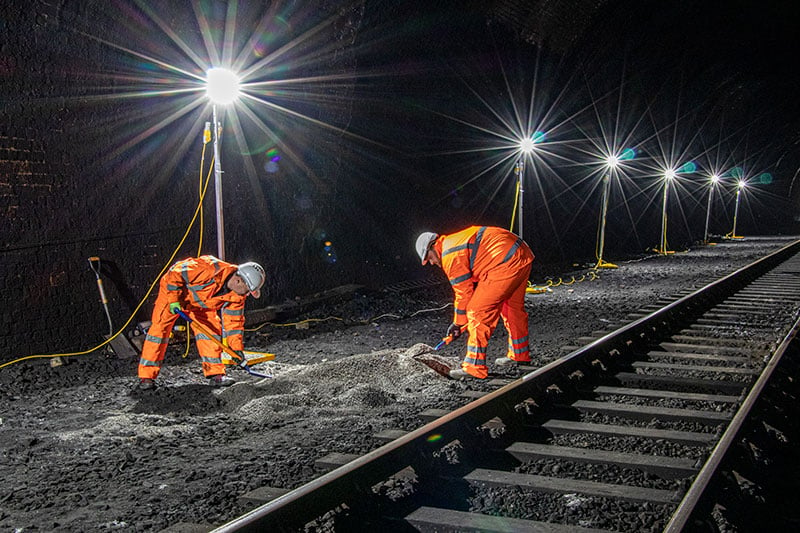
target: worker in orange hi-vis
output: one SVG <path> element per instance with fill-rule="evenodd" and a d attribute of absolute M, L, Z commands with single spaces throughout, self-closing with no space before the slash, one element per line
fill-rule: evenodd
<path fill-rule="evenodd" d="M 458 337 L 466 324 L 469 334 L 466 357 L 459 369 L 450 370 L 450 377 L 457 379 L 472 377 L 483 379 L 487 378 L 486 352 L 489 339 L 501 317 L 509 334 L 507 356 L 494 361 L 498 367 L 530 361 L 528 338 L 528 316 L 524 306 L 525 294 L 534 256 L 527 244 L 518 236 L 503 228 L 486 226 L 472 226 L 456 233 L 444 236 L 429 232 L 421 233 L 416 242 L 416 250 L 424 266 L 429 263 L 441 267 L 447 276 L 454 291 L 454 319 L 447 331 L 447 336 Z"/>
<path fill-rule="evenodd" d="M 225 375 L 225 366 L 221 358 L 222 347 L 195 326 L 195 321 L 210 332 L 220 332 L 216 340 L 228 346 L 243 358 L 244 309 L 247 296 L 260 297 L 260 290 L 265 280 L 265 270 L 257 263 L 249 262 L 238 265 L 228 263 L 209 255 L 193 258 L 188 258 L 174 264 L 161 279 L 150 326 L 145 339 L 138 368 L 139 388 L 144 390 L 153 389 L 165 355 L 171 332 L 181 309 L 191 320 L 190 325 L 194 334 L 204 373 L 212 386 L 225 386 L 233 384 L 234 380 Z"/>

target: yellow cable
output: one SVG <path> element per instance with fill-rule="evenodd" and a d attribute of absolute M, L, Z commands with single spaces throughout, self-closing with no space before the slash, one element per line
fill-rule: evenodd
<path fill-rule="evenodd" d="M 513 231 L 515 219 L 515 215 L 516 215 L 519 198 L 520 183 L 518 179 L 515 187 L 515 198 L 510 227 L 509 231 Z"/>
<path fill-rule="evenodd" d="M 87 350 L 77 352 L 54 354 L 39 354 L 27 356 L 15 359 L 0 365 L 0 369 L 26 360 L 42 358 L 65 357 L 84 355 L 91 353 L 107 345 L 114 339 L 120 335 L 131 322 L 150 294 L 163 275 L 172 264 L 174 259 L 188 236 L 197 218 L 202 206 L 202 201 L 208 186 L 208 178 L 201 194 L 201 200 L 196 209 L 191 221 L 179 243 L 170 257 L 167 263 L 149 287 L 145 295 L 133 311 L 128 319 L 113 336 L 96 346 Z M 205 151 L 205 142 L 202 150 Z M 214 160 L 212 156 L 212 167 Z M 210 178 L 211 173 L 207 174 Z"/>

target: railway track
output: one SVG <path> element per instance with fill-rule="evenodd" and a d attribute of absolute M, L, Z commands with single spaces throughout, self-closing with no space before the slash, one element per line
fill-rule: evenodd
<path fill-rule="evenodd" d="M 669 302 L 658 302 L 630 317 L 630 322 L 578 341 L 586 344 L 570 348 L 565 356 L 514 381 L 495 380 L 496 390 L 483 394 L 455 411 L 444 413 L 433 410 L 419 415 L 430 422 L 222 526 L 214 531 L 301 531 L 309 524 L 326 531 L 670 531 L 694 530 L 707 519 L 730 451 L 750 426 L 753 413 L 764 411 L 764 396 L 786 365 L 795 365 L 800 299 L 800 245 L 799 241 L 732 274 Z"/>

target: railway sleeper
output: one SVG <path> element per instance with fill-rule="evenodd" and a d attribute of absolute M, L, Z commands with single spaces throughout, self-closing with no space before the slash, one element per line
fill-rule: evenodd
<path fill-rule="evenodd" d="M 732 394 L 739 394 L 747 387 L 747 383 L 691 377 L 647 374 L 640 374 L 632 372 L 621 372 L 614 375 L 614 381 L 618 384 L 636 387 L 667 389 L 678 391 L 695 392 L 704 392 Z"/>
<path fill-rule="evenodd" d="M 752 365 L 759 362 L 759 358 L 755 357 L 728 356 L 709 353 L 698 353 L 665 351 L 659 351 L 655 350 L 647 353 L 647 357 L 648 361 L 657 362 L 655 361 L 666 359 L 703 364 L 704 363 L 714 363 L 733 366 L 736 365 L 745 366 Z"/>
<path fill-rule="evenodd" d="M 611 424 L 603 424 L 557 419 L 550 419 L 539 427 L 552 435 L 561 434 L 590 434 L 621 438 L 631 437 L 670 441 L 679 444 L 693 446 L 708 446 L 717 440 L 714 433 L 703 433 L 686 431 L 615 425 Z"/>
<path fill-rule="evenodd" d="M 414 526 L 417 531 L 444 533 L 469 531 L 491 533 L 517 533 L 523 531 L 533 533 L 605 533 L 606 530 L 595 529 L 572 525 L 567 525 L 545 522 L 480 514 L 463 511 L 423 506 L 417 509 L 406 517 L 406 521 Z"/>
<path fill-rule="evenodd" d="M 674 336 L 672 341 L 661 342 L 658 346 L 664 350 L 677 352 L 700 353 L 704 353 L 724 355 L 751 354 L 754 348 L 746 346 L 724 346 L 718 345 L 700 344 L 696 342 L 679 342 L 675 341 Z"/>
<path fill-rule="evenodd" d="M 669 390 L 647 389 L 607 386 L 601 385 L 594 388 L 591 392 L 597 394 L 643 397 L 650 398 L 677 399 L 682 400 L 734 404 L 739 401 L 740 397 L 732 395 L 709 394 L 682 392 Z"/>
<path fill-rule="evenodd" d="M 746 376 L 756 376 L 760 372 L 756 369 L 729 367 L 724 366 L 676 364 L 655 362 L 639 361 L 635 361 L 630 364 L 632 368 L 646 372 L 655 371 L 656 373 L 674 371 L 689 373 L 693 374 L 700 373 L 707 373 L 724 374 Z"/>
<path fill-rule="evenodd" d="M 581 463 L 614 465 L 624 468 L 635 469 L 657 475 L 664 479 L 681 479 L 695 475 L 702 465 L 702 461 L 682 458 L 649 455 L 584 448 L 579 448 L 524 442 L 515 442 L 505 450 L 522 463 L 543 459 L 555 459 Z"/>
<path fill-rule="evenodd" d="M 730 421 L 731 414 L 712 411 L 628 404 L 609 402 L 601 402 L 589 400 L 578 400 L 569 405 L 557 406 L 562 411 L 576 411 L 586 414 L 600 414 L 628 419 L 649 421 L 650 420 L 680 421 L 695 422 L 711 426 L 721 425 Z"/>
<path fill-rule="evenodd" d="M 670 337 L 670 342 L 682 344 L 698 344 L 714 346 L 745 347 L 758 350 L 768 350 L 771 343 L 764 339 L 721 337 L 709 336 L 709 331 L 705 329 L 684 329 L 679 333 Z"/>
<path fill-rule="evenodd" d="M 485 469 L 475 469 L 464 477 L 467 482 L 478 485 L 500 487 L 514 487 L 541 492 L 570 494 L 575 493 L 588 496 L 618 499 L 637 502 L 647 502 L 659 504 L 676 504 L 681 500 L 678 491 L 639 487 L 575 479 L 526 474 Z"/>
<path fill-rule="evenodd" d="M 741 320 L 721 320 L 710 318 L 698 318 L 696 321 L 697 324 L 710 325 L 721 327 L 734 328 L 742 328 L 742 327 L 754 330 L 771 330 L 774 328 L 774 324 L 769 323 L 757 324 L 751 321 Z"/>

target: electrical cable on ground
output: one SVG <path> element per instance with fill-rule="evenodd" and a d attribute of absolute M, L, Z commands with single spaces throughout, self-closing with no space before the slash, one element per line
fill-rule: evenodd
<path fill-rule="evenodd" d="M 330 320 L 337 320 L 345 323 L 344 318 L 333 316 L 322 318 L 311 318 L 302 320 L 297 322 L 287 323 L 278 323 L 266 322 L 254 328 L 248 328 L 244 330 L 250 332 L 258 331 L 265 326 L 280 327 L 296 327 L 313 322 L 322 322 Z M 439 311 L 453 305 L 452 303 L 448 303 L 440 307 L 418 310 L 411 314 L 406 316 L 402 316 L 389 313 L 385 313 L 366 320 L 360 320 L 354 321 L 351 323 L 364 324 L 368 324 L 385 317 L 394 318 L 400 320 L 407 318 L 411 318 L 421 313 Z"/>

